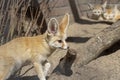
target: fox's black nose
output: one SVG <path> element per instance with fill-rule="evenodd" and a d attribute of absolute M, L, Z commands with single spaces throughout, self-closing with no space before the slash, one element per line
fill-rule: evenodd
<path fill-rule="evenodd" d="M 69 49 L 69 46 L 66 48 Z"/>

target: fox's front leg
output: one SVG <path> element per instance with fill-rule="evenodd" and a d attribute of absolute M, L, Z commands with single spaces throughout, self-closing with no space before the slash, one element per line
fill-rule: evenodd
<path fill-rule="evenodd" d="M 43 69 L 43 65 L 42 64 L 38 62 L 34 62 L 33 64 L 38 76 L 40 80 L 46 80 L 45 75 Z"/>
<path fill-rule="evenodd" d="M 44 75 L 47 76 L 49 70 L 51 66 L 52 65 L 48 62 L 46 62 L 44 66 Z"/>

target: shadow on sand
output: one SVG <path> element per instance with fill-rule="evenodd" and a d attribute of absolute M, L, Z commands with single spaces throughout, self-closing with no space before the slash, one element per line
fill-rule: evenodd
<path fill-rule="evenodd" d="M 38 79 L 37 75 L 33 76 L 29 76 L 19 77 L 12 77 L 6 80 L 39 80 L 39 77 Z"/>
<path fill-rule="evenodd" d="M 83 43 L 87 42 L 90 38 L 91 37 L 68 37 L 66 41 L 68 42 L 79 43 Z"/>

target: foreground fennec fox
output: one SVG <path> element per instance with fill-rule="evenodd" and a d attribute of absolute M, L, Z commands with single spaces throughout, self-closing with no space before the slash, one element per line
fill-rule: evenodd
<path fill-rule="evenodd" d="M 107 6 L 107 1 L 106 1 L 102 4 L 93 5 L 89 3 L 88 2 L 89 7 L 92 11 L 92 18 L 98 20 L 103 20 L 103 17 L 102 16 L 105 11 L 105 10 Z"/>
<path fill-rule="evenodd" d="M 67 44 L 65 40 L 67 38 L 66 33 L 67 28 L 69 24 L 69 14 L 67 13 L 62 20 L 60 24 L 58 24 L 57 20 L 54 18 L 50 19 L 49 23 L 48 24 L 48 28 L 45 34 L 33 37 L 23 37 L 14 39 L 11 41 L 1 46 L 0 47 L 0 80 L 4 80 L 8 79 L 10 75 L 11 75 L 17 70 L 26 62 L 31 62 L 33 65 L 35 69 L 40 80 L 46 80 L 47 71 L 48 71 L 50 67 L 50 63 L 48 62 L 47 57 L 51 55 L 56 48 L 68 49 L 66 48 L 68 48 Z"/>
<path fill-rule="evenodd" d="M 103 15 L 104 19 L 108 21 L 110 20 L 111 21 L 115 22 L 119 20 L 120 18 L 120 10 L 119 10 L 117 5 L 115 5 L 114 8 L 110 8 L 106 9 Z"/>

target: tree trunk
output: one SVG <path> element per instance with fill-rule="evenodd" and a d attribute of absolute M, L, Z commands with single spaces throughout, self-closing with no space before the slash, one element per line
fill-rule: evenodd
<path fill-rule="evenodd" d="M 83 56 L 81 59 L 81 55 L 78 56 L 80 60 L 77 62 L 80 66 L 82 66 L 86 64 L 92 60 L 98 57 L 101 53 L 102 52 L 118 41 L 120 40 L 120 21 L 117 22 L 109 27 L 103 30 L 90 39 L 89 41 L 84 44 L 84 49 L 81 54 L 83 54 Z"/>

